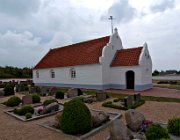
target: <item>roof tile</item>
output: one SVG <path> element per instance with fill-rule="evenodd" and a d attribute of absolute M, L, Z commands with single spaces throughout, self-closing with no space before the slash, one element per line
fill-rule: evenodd
<path fill-rule="evenodd" d="M 40 61 L 34 68 L 35 69 L 51 68 L 58 67 L 74 66 L 77 65 L 94 64 L 99 63 L 99 58 L 102 54 L 102 50 L 105 45 L 109 42 L 109 36 L 105 36 L 107 37 L 104 37 L 96 39 L 83 42 L 59 48 L 51 49 Z"/>
<path fill-rule="evenodd" d="M 139 57 L 141 53 L 142 47 L 140 47 L 136 48 L 124 49 L 117 51 L 115 58 L 112 63 L 111 65 L 112 67 L 121 66 L 130 66 L 139 65 Z"/>

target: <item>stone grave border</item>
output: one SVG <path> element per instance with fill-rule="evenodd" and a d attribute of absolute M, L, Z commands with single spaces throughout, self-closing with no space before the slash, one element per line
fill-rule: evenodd
<path fill-rule="evenodd" d="M 15 109 L 12 109 L 4 111 L 5 113 L 13 117 L 15 117 L 15 118 L 24 122 L 30 121 L 42 118 L 50 116 L 62 111 L 63 111 L 63 105 L 64 104 L 58 103 L 61 107 L 62 106 L 62 108 L 61 108 L 57 111 L 52 112 L 50 113 L 37 116 L 27 119 L 26 120 L 25 116 L 22 116 L 14 114 L 13 111 Z M 37 107 L 43 105 L 41 104 L 42 105 L 31 106 L 33 107 Z"/>
<path fill-rule="evenodd" d="M 100 126 L 91 130 L 91 131 L 85 134 L 78 136 L 67 134 L 66 134 L 62 131 L 53 127 L 48 125 L 48 121 L 41 123 L 37 124 L 39 125 L 50 130 L 63 134 L 68 137 L 78 140 L 83 140 L 97 133 L 103 129 L 107 128 L 113 121 L 123 116 L 121 115 L 123 114 L 119 113 L 107 112 L 108 115 L 115 115 L 115 117 L 111 119 L 111 120 Z M 90 109 L 90 111 L 98 112 L 102 112 L 102 110 Z"/>

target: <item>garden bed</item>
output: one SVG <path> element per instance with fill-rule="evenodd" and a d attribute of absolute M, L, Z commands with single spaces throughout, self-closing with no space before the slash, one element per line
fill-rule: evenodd
<path fill-rule="evenodd" d="M 39 125 L 53 131 L 63 134 L 71 138 L 79 140 L 82 140 L 88 137 L 97 133 L 103 129 L 107 127 L 116 119 L 120 118 L 123 115 L 119 113 L 113 113 L 109 112 L 107 113 L 110 117 L 110 121 L 109 121 L 98 127 L 94 128 L 90 131 L 82 135 L 72 135 L 66 134 L 62 131 L 61 130 L 56 128 L 57 127 L 54 127 L 55 122 L 52 120 L 53 121 L 49 121 L 39 124 Z M 103 111 L 100 110 L 90 109 L 91 113 L 92 114 L 96 114 Z"/>
<path fill-rule="evenodd" d="M 115 99 L 114 101 L 110 101 L 106 102 L 103 103 L 102 106 L 107 107 L 118 109 L 123 110 L 134 109 L 144 104 L 145 102 L 145 100 L 140 100 L 140 101 L 128 106 L 129 107 L 121 106 L 122 105 L 118 104 L 118 101 L 120 101 L 120 99 Z"/>
<path fill-rule="evenodd" d="M 50 116 L 62 111 L 63 109 L 63 105 L 61 104 L 59 104 L 59 109 L 60 110 L 56 111 L 50 113 L 39 115 L 32 114 L 32 118 L 26 119 L 25 116 L 21 116 L 17 114 L 16 114 L 12 111 L 14 111 L 14 109 L 8 110 L 4 112 L 11 116 L 15 117 L 15 118 L 25 122 L 30 121 L 37 119 L 43 118 L 49 116 Z M 38 105 L 32 107 L 35 109 L 36 109 L 40 107 L 43 107 L 42 103 L 41 105 Z"/>

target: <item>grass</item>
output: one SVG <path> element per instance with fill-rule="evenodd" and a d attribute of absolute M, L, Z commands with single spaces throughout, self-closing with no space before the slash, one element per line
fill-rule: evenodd
<path fill-rule="evenodd" d="M 162 97 L 146 96 L 142 96 L 141 98 L 146 101 L 150 101 L 165 102 L 173 102 L 180 103 L 180 99 L 176 98 L 172 98 Z M 119 98 L 123 98 L 127 96 L 129 96 L 131 95 L 119 93 L 118 94 L 116 93 L 107 93 L 110 97 Z M 95 95 L 96 91 L 90 90 L 85 90 L 84 92 L 89 95 Z"/>
<path fill-rule="evenodd" d="M 180 85 L 177 84 L 177 85 L 163 84 L 155 84 L 152 86 L 157 87 L 164 88 L 175 89 L 180 90 Z"/>

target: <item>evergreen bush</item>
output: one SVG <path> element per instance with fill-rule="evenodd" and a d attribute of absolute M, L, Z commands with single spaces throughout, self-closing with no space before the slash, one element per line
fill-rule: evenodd
<path fill-rule="evenodd" d="M 83 134 L 91 130 L 92 128 L 92 119 L 91 114 L 88 108 L 87 107 L 81 100 L 77 99 L 74 99 L 70 101 L 66 103 L 65 102 L 63 113 L 59 120 L 60 129 L 64 132 L 70 134 Z"/>
<path fill-rule="evenodd" d="M 5 102 L 3 104 L 10 107 L 18 106 L 21 102 L 21 99 L 20 98 L 16 96 L 13 96 L 11 97 Z"/>
<path fill-rule="evenodd" d="M 168 126 L 167 129 L 168 127 L 168 132 L 175 135 L 180 136 L 180 118 L 172 118 L 174 119 L 170 119 L 168 122 Z"/>
<path fill-rule="evenodd" d="M 41 98 L 40 97 L 38 94 L 33 94 L 32 97 L 33 103 L 40 103 Z"/>
<path fill-rule="evenodd" d="M 62 91 L 58 90 L 57 92 L 56 90 L 55 98 L 60 99 L 64 99 L 64 93 Z"/>
<path fill-rule="evenodd" d="M 32 114 L 30 113 L 26 113 L 25 116 L 26 119 L 28 119 L 32 118 Z"/>
<path fill-rule="evenodd" d="M 32 106 L 26 105 L 28 106 L 24 106 L 20 109 L 15 109 L 14 112 L 15 114 L 22 115 L 22 116 L 28 114 L 26 113 L 30 113 L 33 114 L 34 112 L 34 108 Z"/>
<path fill-rule="evenodd" d="M 55 99 L 48 99 L 50 100 L 45 100 L 43 103 L 43 105 L 48 105 L 54 102 L 58 102 L 57 103 L 59 102 Z"/>
<path fill-rule="evenodd" d="M 147 138 L 147 140 L 159 140 L 165 138 L 163 139 L 167 139 L 170 138 L 167 131 L 165 131 L 167 130 L 163 128 L 158 124 L 154 124 L 150 125 L 145 131 L 145 134 Z"/>
<path fill-rule="evenodd" d="M 14 95 L 14 85 L 12 84 L 7 84 L 4 88 L 4 96 Z"/>

